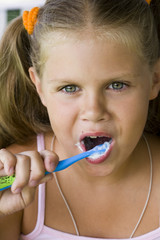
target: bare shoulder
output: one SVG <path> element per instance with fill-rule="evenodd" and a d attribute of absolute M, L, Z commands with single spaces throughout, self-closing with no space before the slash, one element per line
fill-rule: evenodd
<path fill-rule="evenodd" d="M 11 145 L 6 148 L 6 149 L 14 154 L 26 151 L 37 151 L 37 135 L 34 136 L 33 136 L 28 140 L 26 140 L 25 144 L 16 144 L 16 143 Z M 53 137 L 53 132 L 47 132 L 49 133 L 44 133 L 45 149 L 51 150 L 50 149 L 50 144 L 51 140 Z"/>
<path fill-rule="evenodd" d="M 16 143 L 11 145 L 6 148 L 6 149 L 14 154 L 26 151 L 36 151 L 37 149 L 37 138 L 38 137 L 34 136 L 28 140 L 26 140 L 25 144 L 16 144 Z"/>

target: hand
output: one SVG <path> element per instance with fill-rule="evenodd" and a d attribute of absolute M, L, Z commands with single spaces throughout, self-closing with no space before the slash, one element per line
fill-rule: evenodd
<path fill-rule="evenodd" d="M 16 177 L 14 182 L 10 188 L 0 192 L 0 216 L 4 215 L 11 214 L 24 208 L 30 204 L 33 201 L 36 189 L 39 184 L 46 182 L 52 178 L 52 174 L 45 175 L 45 171 L 52 172 L 56 167 L 58 163 L 58 156 L 54 153 L 50 151 L 45 150 L 40 152 L 34 151 L 29 151 L 20 153 L 15 155 L 5 149 L 0 149 L 0 177 L 8 175 L 9 177 L 15 173 Z"/>

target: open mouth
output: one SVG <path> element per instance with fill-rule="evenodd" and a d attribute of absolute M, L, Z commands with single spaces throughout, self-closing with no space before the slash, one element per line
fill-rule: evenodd
<path fill-rule="evenodd" d="M 105 152 L 101 154 L 97 153 L 94 154 L 89 157 L 86 158 L 87 161 L 91 163 L 98 164 L 103 162 L 110 154 L 112 147 L 112 138 L 107 136 L 97 136 L 93 135 L 95 136 L 86 136 L 82 138 L 80 142 L 76 144 L 78 147 L 82 152 L 87 151 L 99 145 L 106 144 L 107 142 L 108 146 Z"/>
<path fill-rule="evenodd" d="M 88 136 L 84 138 L 81 142 L 82 150 L 83 148 L 86 152 L 87 151 L 93 148 L 98 145 L 100 145 L 106 142 L 110 142 L 111 144 L 112 138 L 104 136 Z"/>

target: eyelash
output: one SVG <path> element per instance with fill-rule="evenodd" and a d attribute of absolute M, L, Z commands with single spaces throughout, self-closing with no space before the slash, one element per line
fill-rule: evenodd
<path fill-rule="evenodd" d="M 118 92 L 125 90 L 129 85 L 123 82 L 119 81 L 114 81 L 116 82 L 113 82 L 106 87 L 106 89 L 112 90 Z M 61 88 L 60 87 L 60 91 L 64 92 L 62 93 L 71 94 L 69 95 L 74 94 L 80 91 L 80 88 L 78 86 L 74 85 L 67 85 L 65 86 Z M 119 88 L 113 88 L 117 85 L 118 85 L 121 84 L 121 87 Z M 68 87 L 68 90 L 72 90 L 71 91 L 67 91 L 67 89 Z"/>
<path fill-rule="evenodd" d="M 63 87 L 59 90 L 61 91 L 68 94 L 73 94 L 79 91 L 80 90 L 78 86 L 74 85 L 68 85 Z M 67 93 L 67 87 L 69 89 L 70 88 L 70 90 L 72 89 L 71 88 L 74 88 L 74 90 L 72 91 L 69 91 Z"/>
<path fill-rule="evenodd" d="M 119 81 L 114 81 L 116 82 L 112 82 L 108 87 L 108 89 L 110 89 L 116 91 L 122 91 L 126 89 L 129 85 L 123 82 Z M 115 85 L 119 85 L 120 83 L 122 87 L 118 88 L 114 88 L 113 86 Z M 112 87 L 111 88 L 111 86 L 112 86 Z"/>

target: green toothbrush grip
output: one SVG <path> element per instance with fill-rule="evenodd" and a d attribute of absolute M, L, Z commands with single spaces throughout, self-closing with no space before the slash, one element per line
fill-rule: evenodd
<path fill-rule="evenodd" d="M 13 183 L 15 179 L 15 175 L 11 175 L 13 176 L 8 176 L 0 177 L 0 191 L 4 190 L 10 187 L 11 187 L 11 186 Z"/>

